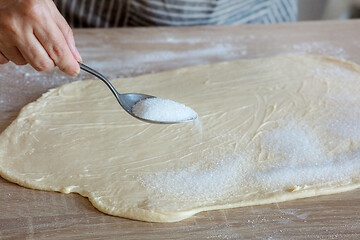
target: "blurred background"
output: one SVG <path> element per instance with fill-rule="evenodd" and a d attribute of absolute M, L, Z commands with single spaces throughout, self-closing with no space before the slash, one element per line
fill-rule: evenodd
<path fill-rule="evenodd" d="M 321 20 L 343 19 L 356 18 L 360 18 L 360 0 L 298 0 L 299 9 L 298 21 Z"/>

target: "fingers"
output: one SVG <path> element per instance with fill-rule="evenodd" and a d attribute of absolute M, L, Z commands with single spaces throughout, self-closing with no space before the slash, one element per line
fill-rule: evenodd
<path fill-rule="evenodd" d="M 49 56 L 43 47 L 40 43 L 32 33 L 27 33 L 24 42 L 18 43 L 18 46 L 19 50 L 26 61 L 34 68 L 38 71 L 47 71 L 52 69 L 56 66 L 55 65 L 53 61 Z"/>
<path fill-rule="evenodd" d="M 0 51 L 0 64 L 5 64 L 9 62 L 9 61 Z"/>
<path fill-rule="evenodd" d="M 41 1 L 7 1 L 9 5 L 5 8 L 0 10 L 0 51 L 5 59 L 0 60 L 3 61 L 9 60 L 19 65 L 23 65 L 29 63 L 36 69 L 39 71 L 51 70 L 55 65 L 34 35 L 34 27 L 39 25 L 37 24 L 42 21 L 47 22 L 52 19 L 47 18 L 43 18 Z"/>
<path fill-rule="evenodd" d="M 6 62 L 10 61 L 7 59 L 9 59 L 13 62 L 18 65 L 26 65 L 27 63 L 27 62 L 24 58 L 21 53 L 18 49 L 17 47 L 13 46 L 11 47 L 1 48 L 2 54 L 2 56 L 8 61 Z"/>
<path fill-rule="evenodd" d="M 52 0 L 43 1 L 9 1 L 6 8 L 0 8 L 0 64 L 8 62 L 9 60 L 19 65 L 30 63 L 37 71 L 46 71 L 58 66 L 60 70 L 72 76 L 76 76 L 80 70 L 79 65 L 77 61 L 81 61 L 81 57 L 75 46 L 72 30 L 58 11 Z"/>
<path fill-rule="evenodd" d="M 21 33 L 16 33 L 12 36 L 10 36 L 6 39 L 1 39 L 3 40 L 0 44 L 0 51 L 5 59 L 13 62 L 18 65 L 24 65 L 28 63 L 38 71 L 45 71 L 53 69 L 55 67 L 54 63 L 45 50 L 36 38 L 33 33 L 33 28 L 27 27 L 22 29 Z"/>
<path fill-rule="evenodd" d="M 49 57 L 52 59 L 56 66 L 58 66 L 60 70 L 71 76 L 76 76 L 80 71 L 78 63 L 71 52 L 62 34 L 55 24 L 50 23 L 44 27 L 39 27 L 34 30 L 35 36 L 46 51 Z"/>

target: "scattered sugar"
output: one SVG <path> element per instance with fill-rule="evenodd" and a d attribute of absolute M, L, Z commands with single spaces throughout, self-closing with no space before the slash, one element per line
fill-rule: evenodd
<path fill-rule="evenodd" d="M 268 151 L 280 156 L 287 161 L 287 165 L 301 161 L 306 161 L 319 160 L 323 153 L 317 137 L 316 135 L 312 134 L 311 130 L 305 128 L 294 122 L 286 122 L 280 121 L 279 125 L 283 126 L 282 127 L 265 134 L 262 139 L 263 141 L 263 147 Z"/>
<path fill-rule="evenodd" d="M 200 122 L 200 118 L 197 117 L 193 122 L 194 127 L 197 129 L 200 134 L 200 138 L 202 141 L 203 135 L 203 126 L 201 120 Z"/>
<path fill-rule="evenodd" d="M 294 122 L 287 123 L 283 122 L 281 127 L 265 133 L 263 138 L 262 147 L 276 158 L 280 157 L 282 161 L 272 164 L 265 164 L 262 171 L 252 173 L 250 178 L 253 184 L 261 184 L 268 190 L 275 190 L 282 187 L 301 186 L 306 189 L 310 185 L 317 184 L 330 185 L 338 183 L 346 183 L 351 181 L 351 176 L 353 176 L 359 171 L 360 163 L 358 160 L 360 156 L 360 150 L 334 155 L 330 154 L 320 142 L 314 131 L 306 126 L 302 126 Z"/>
<path fill-rule="evenodd" d="M 140 57 L 137 53 L 136 58 L 142 58 L 137 60 L 137 62 L 143 62 L 164 61 L 168 61 L 176 59 L 200 58 L 207 57 L 220 56 L 224 54 L 228 56 L 238 56 L 238 54 L 235 50 L 233 45 L 227 44 L 216 44 L 205 48 L 200 48 L 189 50 L 182 51 L 178 52 L 172 51 L 158 51 L 153 53 L 143 54 Z M 246 50 L 246 46 L 240 46 L 242 51 Z"/>
<path fill-rule="evenodd" d="M 332 78 L 336 78 L 341 79 L 342 82 L 345 82 L 358 81 L 358 72 L 353 70 L 344 68 L 345 67 L 336 66 L 336 64 L 332 64 L 325 67 L 317 68 L 316 68 L 312 71 L 311 71 L 317 79 L 321 79 L 328 78 L 328 76 L 332 76 Z"/>
<path fill-rule="evenodd" d="M 108 56 L 106 62 L 102 59 L 98 52 L 85 47 L 80 50 L 83 52 L 83 57 L 89 65 L 102 72 L 106 72 L 109 78 L 126 77 L 147 73 L 152 73 L 167 70 L 176 69 L 187 66 L 238 59 L 240 57 L 247 55 L 247 45 L 240 43 L 235 44 L 224 42 L 209 43 L 205 41 L 206 44 L 199 44 L 199 46 L 193 46 L 193 44 L 188 44 L 188 46 L 180 51 L 179 49 L 174 47 L 164 48 L 154 51 L 144 51 L 140 55 L 138 51 L 132 50 L 126 50 L 122 49 L 119 53 L 114 52 L 114 49 L 105 50 Z M 121 65 L 121 70 L 116 74 L 114 74 L 114 69 L 118 69 Z"/>
<path fill-rule="evenodd" d="M 358 119 L 350 118 L 349 119 L 337 120 L 332 120 L 327 122 L 326 126 L 328 131 L 332 133 L 347 139 L 354 141 L 359 141 L 360 139 L 360 123 Z"/>
<path fill-rule="evenodd" d="M 242 239 L 243 237 L 242 235 L 234 230 L 232 225 L 228 223 L 220 223 L 222 224 L 217 224 L 210 227 L 211 228 L 206 231 L 207 235 L 206 239 Z"/>
<path fill-rule="evenodd" d="M 135 104 L 132 109 L 133 113 L 137 116 L 141 118 L 153 121 L 168 122 L 180 122 L 189 120 L 193 120 L 197 118 L 197 113 L 192 109 L 183 104 L 178 103 L 167 99 L 157 98 L 148 98 L 140 101 Z"/>
<path fill-rule="evenodd" d="M 288 44 L 283 45 L 282 48 L 292 52 L 292 53 L 303 54 L 318 54 L 328 56 L 332 56 L 340 58 L 348 58 L 348 54 L 346 52 L 343 47 L 334 45 L 334 44 L 328 41 L 316 41 L 312 42 L 304 42 L 290 45 Z"/>
<path fill-rule="evenodd" d="M 0 66 L 0 100 L 3 102 L 0 106 L 0 111 L 18 111 L 26 104 L 38 98 L 41 94 L 51 88 L 53 88 L 69 82 L 79 80 L 82 76 L 74 78 L 68 76 L 58 70 L 46 72 L 38 72 L 29 65 L 23 66 L 18 66 L 11 62 Z"/>
<path fill-rule="evenodd" d="M 164 172 L 161 172 L 138 178 L 146 188 L 153 190 L 159 194 L 169 195 L 179 199 L 184 199 L 196 196 L 196 197 L 201 199 L 218 198 L 224 197 L 229 192 L 224 192 L 225 189 L 230 189 L 234 184 L 234 179 L 236 179 L 241 171 L 240 166 L 235 159 L 225 157 L 220 159 L 215 159 L 209 164 L 204 163 L 202 166 L 191 166 L 187 168 L 179 169 L 169 169 Z"/>
<path fill-rule="evenodd" d="M 211 153 L 207 153 L 205 159 L 182 168 L 165 169 L 161 172 L 140 176 L 138 179 L 143 186 L 154 193 L 158 197 L 174 198 L 178 200 L 200 199 L 208 201 L 215 201 L 223 199 L 232 199 L 250 194 L 261 194 L 276 191 L 286 191 L 296 186 L 297 191 L 310 188 L 314 184 L 329 187 L 336 184 L 350 183 L 352 178 L 359 173 L 360 165 L 360 150 L 348 151 L 344 153 L 333 154 L 329 153 L 319 140 L 319 138 L 311 128 L 292 121 L 288 122 L 284 120 L 279 122 L 279 127 L 264 133 L 260 145 L 263 152 L 269 157 L 255 168 L 252 162 L 259 160 L 251 153 L 232 154 L 222 157 L 216 157 Z M 274 159 L 281 159 L 274 163 Z"/>

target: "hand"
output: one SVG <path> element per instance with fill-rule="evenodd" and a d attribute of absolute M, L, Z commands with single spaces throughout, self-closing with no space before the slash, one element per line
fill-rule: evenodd
<path fill-rule="evenodd" d="M 71 76 L 75 76 L 80 72 L 78 61 L 81 61 L 81 56 L 76 48 L 72 30 L 57 9 L 52 0 L 0 0 L 0 64 L 4 64 L 11 61 L 18 65 L 24 65 L 28 63 L 38 71 L 45 71 L 53 69 L 56 65 L 62 71 Z"/>

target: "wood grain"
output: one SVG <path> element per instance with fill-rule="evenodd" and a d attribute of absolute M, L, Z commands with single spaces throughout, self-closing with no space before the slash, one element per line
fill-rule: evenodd
<path fill-rule="evenodd" d="M 98 211 L 84 198 L 75 194 L 64 194 L 34 190 L 24 188 L 0 178 L 0 239 L 245 239 L 360 239 L 360 189 L 345 193 L 298 200 L 276 204 L 205 212 L 178 223 L 145 223 L 106 215 Z M 306 53 L 328 55 L 346 59 L 360 63 L 360 21 L 336 21 L 332 22 L 315 22 L 274 25 L 255 25 L 208 27 L 153 28 L 113 29 L 75 29 L 77 44 L 85 62 L 112 78 L 131 76 L 168 70 L 193 65 L 211 63 L 246 58 L 270 56 L 280 54 L 302 54 Z M 38 73 L 27 66 L 23 67 L 8 64 L 0 67 L 0 131 L 4 130 L 17 115 L 21 107 L 34 100 L 50 88 L 69 82 L 92 77 L 83 73 L 77 78 L 68 78 L 58 71 Z"/>

